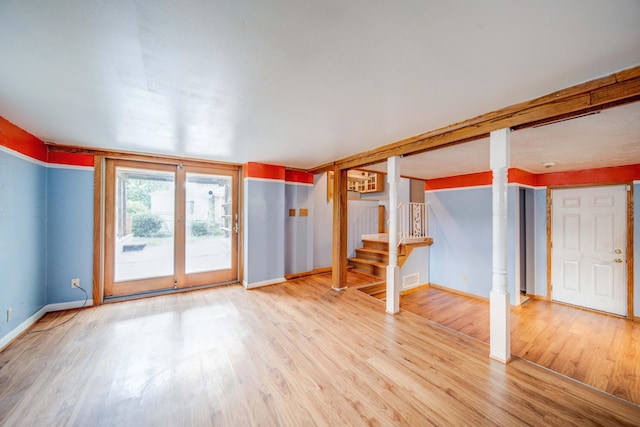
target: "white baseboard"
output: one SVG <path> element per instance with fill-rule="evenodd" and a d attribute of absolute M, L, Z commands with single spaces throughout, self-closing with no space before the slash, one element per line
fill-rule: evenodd
<path fill-rule="evenodd" d="M 47 309 L 47 313 L 52 312 L 65 310 L 79 308 L 83 307 L 88 307 L 93 305 L 93 299 L 90 297 L 84 305 L 84 300 L 67 302 L 62 303 L 48 304 L 45 308 Z"/>
<path fill-rule="evenodd" d="M 93 299 L 88 299 L 85 305 L 85 300 L 51 304 L 46 305 L 40 309 L 7 334 L 0 339 L 0 351 L 9 344 L 17 337 L 29 328 L 47 313 L 52 312 L 83 307 L 83 303 L 85 307 L 93 305 Z"/>
<path fill-rule="evenodd" d="M 46 305 L 39 310 L 20 324 L 6 335 L 0 339 L 0 350 L 1 350 L 32 325 L 36 322 L 43 316 L 47 313 L 46 309 Z"/>
<path fill-rule="evenodd" d="M 286 282 L 286 280 L 283 276 L 282 278 L 278 278 L 259 282 L 249 283 L 245 281 L 242 282 L 243 286 L 247 289 L 252 289 L 279 283 Z"/>

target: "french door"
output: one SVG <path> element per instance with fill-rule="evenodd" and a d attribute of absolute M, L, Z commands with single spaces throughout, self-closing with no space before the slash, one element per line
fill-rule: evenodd
<path fill-rule="evenodd" d="M 238 182 L 238 170 L 233 169 L 198 166 L 180 166 L 121 160 L 108 159 L 106 163 L 105 210 L 105 225 L 104 296 L 110 297 L 236 281 L 238 277 Z"/>

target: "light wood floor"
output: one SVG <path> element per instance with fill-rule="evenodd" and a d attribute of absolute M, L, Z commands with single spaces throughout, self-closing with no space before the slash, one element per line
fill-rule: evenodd
<path fill-rule="evenodd" d="M 239 425 L 386 425 L 638 425 L 640 408 L 517 358 L 507 366 L 489 358 L 487 344 L 445 328 L 406 310 L 395 316 L 384 314 L 384 303 L 352 288 L 365 283 L 368 278 L 349 272 L 349 289 L 340 292 L 331 290 L 329 273 L 248 291 L 237 285 L 110 304 L 86 309 L 66 325 L 48 332 L 22 336 L 0 354 L 0 425 L 77 425 L 82 426 L 143 425 Z M 49 314 L 34 327 L 41 328 L 64 320 L 72 313 Z"/>
<path fill-rule="evenodd" d="M 511 310 L 511 348 L 512 354 L 540 365 L 634 403 L 640 404 L 640 324 L 614 316 L 541 300 L 531 300 L 522 306 Z M 412 312 L 487 343 L 489 342 L 489 303 L 485 300 L 456 294 L 432 287 L 424 287 L 401 297 L 401 308 Z"/>

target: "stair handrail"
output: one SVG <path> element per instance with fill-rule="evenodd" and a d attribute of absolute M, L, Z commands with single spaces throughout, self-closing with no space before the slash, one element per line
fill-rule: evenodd
<path fill-rule="evenodd" d="M 429 212 L 427 203 L 407 202 L 400 202 L 397 207 L 398 211 L 398 224 L 399 228 L 398 233 L 398 240 L 401 244 L 411 240 L 419 240 L 428 237 L 428 216 Z"/>

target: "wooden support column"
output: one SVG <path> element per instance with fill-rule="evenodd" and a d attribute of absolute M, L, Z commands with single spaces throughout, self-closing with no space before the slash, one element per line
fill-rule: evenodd
<path fill-rule="evenodd" d="M 104 291 L 103 284 L 103 265 L 104 255 L 103 251 L 104 247 L 103 241 L 104 231 L 104 217 L 103 213 L 104 199 L 103 182 L 104 172 L 104 158 L 97 154 L 94 158 L 94 186 L 93 190 L 94 200 L 93 251 L 93 305 L 98 305 L 102 304 Z"/>
<path fill-rule="evenodd" d="M 347 286 L 347 193 L 347 170 L 341 170 L 334 166 L 333 209 L 333 239 L 332 246 L 333 250 L 332 255 L 332 288 L 335 290 L 344 290 Z"/>
<path fill-rule="evenodd" d="M 492 289 L 490 293 L 490 357 L 506 363 L 510 360 L 510 298 L 507 286 L 507 197 L 508 180 L 507 176 L 510 160 L 510 129 L 506 128 L 490 132 L 490 166 L 493 174 L 492 189 L 492 207 L 493 219 L 492 242 Z"/>
<path fill-rule="evenodd" d="M 388 242 L 389 259 L 386 274 L 386 312 L 392 314 L 399 313 L 399 307 L 400 290 L 399 277 L 398 254 L 398 184 L 400 177 L 399 156 L 394 156 L 387 159 L 387 178 L 389 197 L 389 219 Z"/>

